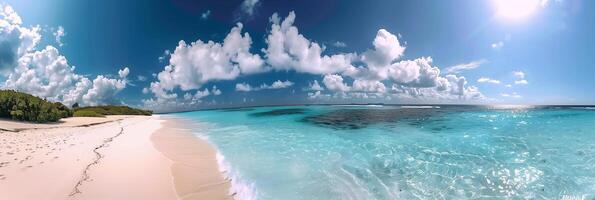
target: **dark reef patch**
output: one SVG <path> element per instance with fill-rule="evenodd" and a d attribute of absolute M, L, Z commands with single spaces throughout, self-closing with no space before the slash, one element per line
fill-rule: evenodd
<path fill-rule="evenodd" d="M 290 108 L 286 109 L 278 109 L 269 111 L 253 113 L 249 115 L 256 117 L 261 117 L 278 116 L 289 115 L 302 114 L 306 113 L 307 109 L 299 108 Z"/>
<path fill-rule="evenodd" d="M 374 124 L 383 123 L 388 123 L 400 121 L 408 121 L 410 124 L 419 125 L 425 121 L 439 113 L 439 112 L 434 109 L 341 109 L 317 115 L 304 117 L 301 122 L 311 123 L 316 125 L 339 130 L 352 129 L 360 129 Z"/>

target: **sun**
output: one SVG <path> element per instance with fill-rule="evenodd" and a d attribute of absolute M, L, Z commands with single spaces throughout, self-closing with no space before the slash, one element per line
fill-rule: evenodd
<path fill-rule="evenodd" d="M 528 17 L 532 15 L 542 4 L 542 0 L 493 0 L 493 3 L 496 9 L 498 16 L 509 19 L 516 20 L 523 19 Z"/>

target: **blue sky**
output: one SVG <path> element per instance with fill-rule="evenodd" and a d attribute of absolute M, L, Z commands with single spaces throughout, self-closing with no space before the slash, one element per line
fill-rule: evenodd
<path fill-rule="evenodd" d="M 82 101 L 87 104 L 120 103 L 166 111 L 228 106 L 303 103 L 349 103 L 353 102 L 416 103 L 554 104 L 593 104 L 595 99 L 593 75 L 595 59 L 594 2 L 571 0 L 526 0 L 535 4 L 515 11 L 506 0 L 473 1 L 283 1 L 251 0 L 223 1 L 158 0 L 99 1 L 50 0 L 46 1 L 18 0 L 4 2 L 22 18 L 20 35 L 38 25 L 41 39 L 24 52 L 10 54 L 18 60 L 51 45 L 67 61 L 64 70 L 76 65 L 68 82 L 48 91 L 53 80 L 43 80 L 37 85 L 27 84 L 22 73 L 44 64 L 20 64 L 6 61 L 0 80 L 4 83 L 3 87 L 17 89 L 67 103 Z M 267 39 L 274 33 L 272 15 L 277 13 L 279 27 L 291 13 L 295 14 L 293 22 L 277 34 L 285 39 L 280 51 L 289 55 L 292 61 L 274 62 L 275 56 Z M 247 44 L 226 43 L 232 49 L 218 51 L 211 46 L 190 44 L 199 40 L 225 46 L 224 40 L 234 28 L 241 28 L 239 38 Z M 195 52 L 220 53 L 227 62 L 221 69 L 238 69 L 216 74 L 218 69 Z M 309 52 L 317 58 L 336 56 L 336 62 L 328 65 L 292 54 L 292 51 Z M 373 42 L 378 38 L 388 39 L 389 55 Z M 296 40 L 320 47 L 321 54 L 299 45 Z M 47 70 L 35 70 L 39 77 L 53 77 Z M 294 26 L 303 40 L 292 38 L 290 28 Z M 250 65 L 238 61 L 247 57 L 260 62 Z M 57 28 L 62 26 L 65 34 L 56 40 Z M 10 32 L 5 30 L 0 39 L 10 41 Z M 250 91 L 242 91 L 240 84 L 250 86 Z M 187 45 L 176 51 L 182 39 Z M 119 75 L 117 71 L 126 68 L 128 72 Z M 173 66 L 175 72 L 166 70 L 166 66 Z M 83 92 L 74 92 L 81 81 L 80 87 Z M 321 88 L 311 87 L 315 80 Z M 154 76 L 164 71 L 164 77 Z M 160 108 L 166 102 L 172 106 Z M 102 100 L 89 100 L 99 96 Z M 150 84 L 159 83 L 159 88 Z M 67 98 L 64 93 L 73 94 Z"/>

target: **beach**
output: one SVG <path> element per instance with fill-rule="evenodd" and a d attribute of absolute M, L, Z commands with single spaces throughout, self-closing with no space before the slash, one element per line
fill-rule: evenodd
<path fill-rule="evenodd" d="M 230 185 L 219 170 L 216 157 L 217 151 L 208 143 L 192 135 L 188 129 L 170 119 L 163 119 L 158 116 L 109 116 L 104 118 L 68 118 L 52 124 L 36 124 L 4 120 L 0 120 L 0 199 L 233 199 L 228 193 Z"/>

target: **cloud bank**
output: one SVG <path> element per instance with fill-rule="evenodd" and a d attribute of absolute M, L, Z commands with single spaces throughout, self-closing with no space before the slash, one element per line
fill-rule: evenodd
<path fill-rule="evenodd" d="M 242 23 L 237 23 L 221 43 L 211 41 L 205 42 L 199 40 L 190 44 L 180 41 L 174 52 L 170 56 L 169 62 L 157 76 L 157 80 L 151 83 L 151 87 L 144 89 L 153 94 L 153 98 L 144 100 L 146 106 L 154 106 L 163 103 L 177 102 L 175 108 L 191 109 L 197 102 L 190 102 L 191 106 L 176 95 L 181 91 L 199 90 L 204 84 L 214 81 L 234 80 L 238 77 L 257 73 L 293 71 L 299 73 L 317 75 L 321 78 L 309 84 L 307 98 L 314 100 L 321 98 L 329 99 L 336 98 L 372 98 L 464 101 L 480 101 L 485 99 L 477 87 L 469 86 L 466 77 L 455 75 L 459 72 L 476 68 L 486 61 L 482 60 L 450 67 L 446 70 L 449 74 L 443 76 L 439 67 L 435 66 L 431 57 L 422 57 L 410 60 L 400 59 L 404 56 L 406 48 L 397 36 L 385 29 L 379 29 L 373 39 L 371 48 L 363 52 L 325 54 L 324 46 L 305 37 L 295 25 L 296 15 L 291 11 L 283 20 L 276 12 L 269 18 L 270 28 L 265 38 L 266 47 L 262 49 L 262 55 L 250 52 L 252 41 L 248 33 L 242 33 Z M 279 80 L 270 85 L 265 84 L 254 86 L 248 83 L 237 83 L 235 89 L 238 93 L 289 87 L 295 83 L 287 81 L 283 82 Z"/>
<path fill-rule="evenodd" d="M 86 105 L 121 104 L 115 96 L 127 86 L 128 80 L 129 68 L 125 67 L 118 72 L 119 78 L 110 78 L 106 75 L 98 75 L 92 80 L 75 72 L 75 67 L 69 64 L 67 58 L 61 54 L 57 48 L 50 46 L 37 50 L 41 36 L 39 26 L 26 27 L 22 26 L 22 21 L 20 17 L 11 6 L 3 4 L 0 8 L 0 72 L 7 79 L 0 85 L 1 89 L 11 89 L 32 94 L 53 101 L 61 102 L 69 106 L 75 103 Z M 58 44 L 62 45 L 60 38 L 66 33 L 60 26 L 54 35 Z"/>

